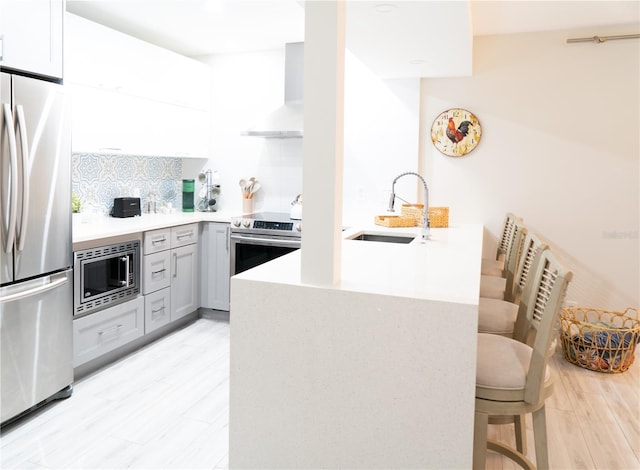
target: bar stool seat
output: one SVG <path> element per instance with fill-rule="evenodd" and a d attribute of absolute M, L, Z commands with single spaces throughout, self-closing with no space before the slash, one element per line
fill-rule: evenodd
<path fill-rule="evenodd" d="M 502 277 L 485 275 L 481 275 L 480 288 L 480 298 L 504 299 L 505 295 L 505 291 L 507 287 L 507 279 Z"/>
<path fill-rule="evenodd" d="M 488 333 L 496 335 L 501 335 L 510 337 L 513 333 L 514 325 L 517 317 L 519 306 L 513 303 L 498 299 L 480 297 L 479 302 L 478 329 L 478 333 Z"/>
<path fill-rule="evenodd" d="M 503 336 L 478 333 L 478 350 L 476 376 L 476 398 L 483 398 L 493 400 L 511 401 L 524 400 L 524 392 L 533 350 L 531 346 Z M 549 368 L 545 366 L 544 383 L 547 384 L 551 378 Z"/>
<path fill-rule="evenodd" d="M 504 266 L 504 255 L 499 259 L 495 259 L 483 258 L 481 261 L 481 275 L 499 276 L 503 276 Z"/>

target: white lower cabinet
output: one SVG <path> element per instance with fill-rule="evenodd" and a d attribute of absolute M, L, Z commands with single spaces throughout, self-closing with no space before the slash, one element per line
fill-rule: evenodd
<path fill-rule="evenodd" d="M 171 268 L 170 264 L 171 258 L 171 252 L 169 250 L 147 255 L 144 256 L 143 277 L 143 294 L 146 295 L 165 288 L 170 287 L 171 279 Z"/>
<path fill-rule="evenodd" d="M 172 273 L 171 284 L 171 320 L 173 321 L 183 317 L 197 309 L 199 307 L 198 270 L 198 246 L 194 244 L 176 248 L 171 250 Z"/>
<path fill-rule="evenodd" d="M 145 308 L 145 334 L 147 334 L 170 322 L 171 296 L 171 289 L 168 287 L 144 296 Z"/>
<path fill-rule="evenodd" d="M 229 307 L 230 250 L 229 239 L 230 224 L 226 223 L 211 222 L 203 224 L 202 245 L 201 286 L 201 307 L 212 309 L 228 311 Z"/>
<path fill-rule="evenodd" d="M 168 293 L 164 300 L 170 308 L 166 311 L 167 321 L 175 321 L 191 313 L 200 307 L 198 271 L 199 267 L 199 223 L 194 223 L 146 232 L 144 236 L 143 290 L 144 296 L 153 296 L 155 302 L 159 303 L 156 293 L 162 289 L 169 288 Z M 159 326 L 160 319 L 156 319 L 147 331 L 151 331 Z M 160 306 L 156 305 L 156 311 Z"/>
<path fill-rule="evenodd" d="M 144 255 L 141 262 L 142 295 L 132 300 L 74 320 L 74 353 L 73 366 L 78 367 L 84 364 L 194 312 L 200 307 L 199 251 L 200 223 L 194 223 L 144 232 Z"/>
<path fill-rule="evenodd" d="M 145 304 L 144 297 L 141 296 L 135 299 L 86 316 L 73 321 L 74 335 L 74 368 L 126 344 L 131 341 L 144 335 L 144 312 Z"/>

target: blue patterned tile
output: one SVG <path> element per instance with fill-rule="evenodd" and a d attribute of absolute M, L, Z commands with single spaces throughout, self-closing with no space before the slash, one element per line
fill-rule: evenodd
<path fill-rule="evenodd" d="M 148 178 L 153 179 L 158 179 L 156 180 L 162 179 L 163 173 L 163 166 L 162 162 L 160 158 L 155 158 L 147 164 L 146 169 L 146 173 Z"/>
<path fill-rule="evenodd" d="M 99 180 L 100 172 L 100 167 L 97 160 L 94 156 L 88 155 L 87 158 L 79 159 L 78 164 L 78 172 L 81 177 L 83 181 L 92 182 Z"/>
<path fill-rule="evenodd" d="M 181 207 L 181 184 L 182 162 L 181 158 L 151 157 L 119 155 L 73 154 L 72 165 L 72 187 L 74 191 L 85 205 L 90 204 L 97 206 L 101 211 L 108 213 L 111 209 L 114 197 L 132 196 L 135 189 L 139 189 L 143 204 L 151 192 L 159 196 L 162 203 L 170 203 L 175 207 Z"/>
<path fill-rule="evenodd" d="M 117 179 L 122 180 L 126 180 L 131 181 L 133 176 L 134 168 L 134 164 L 131 158 L 119 158 L 116 163 L 115 170 L 115 175 Z"/>
<path fill-rule="evenodd" d="M 160 197 L 164 200 L 168 201 L 172 201 L 176 199 L 178 195 L 177 187 L 178 185 L 176 181 L 169 180 L 165 180 L 160 183 L 159 192 L 160 190 Z"/>

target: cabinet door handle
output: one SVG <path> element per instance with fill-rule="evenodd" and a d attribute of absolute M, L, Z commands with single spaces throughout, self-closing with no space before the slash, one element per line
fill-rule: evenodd
<path fill-rule="evenodd" d="M 230 226 L 227 226 L 226 229 L 226 251 L 229 252 L 230 246 Z"/>
<path fill-rule="evenodd" d="M 176 278 L 177 276 L 178 265 L 177 258 L 177 253 L 173 253 L 174 261 L 174 272 L 173 277 Z"/>

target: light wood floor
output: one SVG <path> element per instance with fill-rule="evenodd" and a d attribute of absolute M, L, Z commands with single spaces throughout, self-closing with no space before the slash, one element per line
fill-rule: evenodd
<path fill-rule="evenodd" d="M 116 363 L 76 383 L 72 398 L 54 403 L 2 431 L 0 447 L 0 465 L 1 469 L 18 468 L 52 469 L 57 468 L 154 468 L 202 468 L 215 469 L 228 467 L 229 322 L 200 318 L 194 323 L 152 344 Z M 550 462 L 552 469 L 640 469 L 640 364 L 635 364 L 626 373 L 610 375 L 587 371 L 566 362 L 559 351 L 553 359 L 558 378 L 555 394 L 547 403 Z M 518 468 L 508 460 L 490 452 L 487 464 L 488 469 Z M 490 433 L 496 438 L 512 440 L 509 426 L 491 426 Z M 533 453 L 533 435 L 528 432 L 529 448 Z"/>

